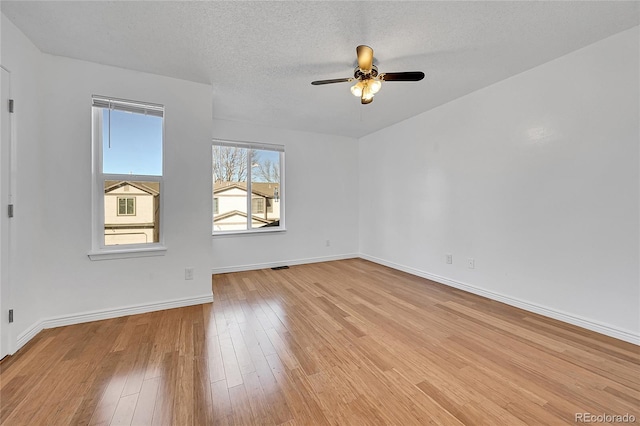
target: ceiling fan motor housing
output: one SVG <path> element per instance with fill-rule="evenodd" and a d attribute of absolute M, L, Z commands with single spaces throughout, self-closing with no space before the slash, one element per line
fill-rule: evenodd
<path fill-rule="evenodd" d="M 366 72 L 361 69 L 360 67 L 356 67 L 354 70 L 354 78 L 360 81 L 366 80 L 372 78 L 374 78 L 378 76 L 378 71 L 377 66 L 373 65 L 372 64 L 371 70 L 366 71 Z"/>

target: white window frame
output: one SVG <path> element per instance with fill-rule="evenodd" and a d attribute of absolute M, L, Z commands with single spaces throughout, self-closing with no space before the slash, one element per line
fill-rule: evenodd
<path fill-rule="evenodd" d="M 165 130 L 164 109 L 163 105 L 93 95 L 92 100 L 92 198 L 92 247 L 88 255 L 91 260 L 102 260 L 165 255 L 167 249 L 164 243 L 164 194 Z M 160 110 L 163 118 L 162 125 L 162 172 L 161 176 L 121 174 L 103 174 L 103 148 L 102 133 L 103 129 L 102 110 L 107 105 L 117 105 L 117 109 L 140 113 L 151 110 L 156 116 Z M 159 182 L 159 243 L 150 243 L 113 245 L 105 245 L 104 184 L 106 180 Z"/>
<path fill-rule="evenodd" d="M 214 146 L 234 147 L 250 150 L 266 150 L 279 152 L 280 177 L 279 188 L 279 195 L 280 211 L 279 226 L 255 228 L 251 228 L 252 220 L 252 201 L 251 190 L 252 178 L 251 180 L 252 167 L 248 166 L 247 171 L 247 229 L 240 230 L 218 231 L 215 230 L 213 220 L 215 219 L 214 214 L 211 215 L 212 221 L 212 236 L 217 237 L 233 235 L 248 235 L 265 234 L 286 231 L 285 221 L 285 145 L 270 144 L 224 139 L 213 139 L 212 150 Z M 247 161 L 250 166 L 251 158 L 248 156 Z M 213 197 L 212 195 L 212 213 L 213 211 Z M 267 208 L 265 200 L 265 210 Z"/>

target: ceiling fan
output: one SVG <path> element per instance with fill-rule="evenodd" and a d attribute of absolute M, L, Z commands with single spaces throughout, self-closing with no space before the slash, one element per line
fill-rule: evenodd
<path fill-rule="evenodd" d="M 373 64 L 373 49 L 365 45 L 359 45 L 357 48 L 357 65 L 354 71 L 354 76 L 349 78 L 344 78 L 313 81 L 311 85 L 320 85 L 336 83 L 357 81 L 357 83 L 350 88 L 353 95 L 360 98 L 362 104 L 368 104 L 372 102 L 374 96 L 380 89 L 382 85 L 382 81 L 417 81 L 422 80 L 426 75 L 422 72 L 418 71 L 387 73 L 379 73 L 377 66 Z"/>

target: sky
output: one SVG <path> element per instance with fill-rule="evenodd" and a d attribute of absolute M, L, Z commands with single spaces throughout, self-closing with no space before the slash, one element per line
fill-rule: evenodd
<path fill-rule="evenodd" d="M 158 117 L 115 110 L 110 110 L 111 118 L 109 127 L 109 110 L 105 108 L 103 112 L 103 174 L 128 174 L 162 176 L 162 118 Z"/>

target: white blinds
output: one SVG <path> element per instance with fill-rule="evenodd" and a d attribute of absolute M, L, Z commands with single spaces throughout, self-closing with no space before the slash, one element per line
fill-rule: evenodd
<path fill-rule="evenodd" d="M 280 152 L 284 152 L 284 145 L 267 144 L 261 143 L 240 141 L 226 140 L 213 139 L 213 144 L 217 146 L 233 147 L 240 148 L 255 150 L 267 150 Z"/>
<path fill-rule="evenodd" d="M 161 117 L 164 115 L 164 108 L 162 105 L 137 102 L 133 101 L 97 96 L 92 96 L 92 106 L 97 107 L 130 112 Z"/>

